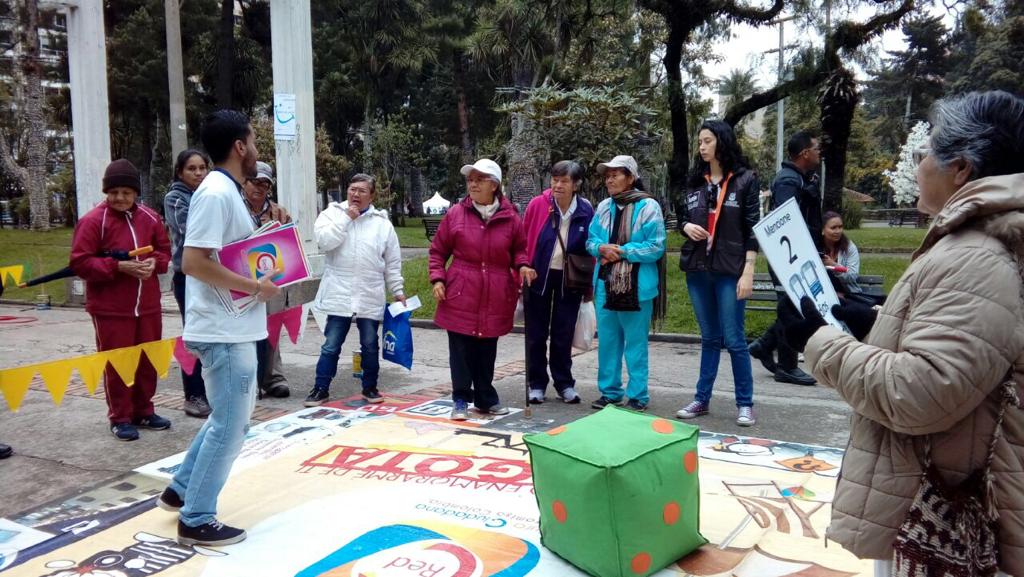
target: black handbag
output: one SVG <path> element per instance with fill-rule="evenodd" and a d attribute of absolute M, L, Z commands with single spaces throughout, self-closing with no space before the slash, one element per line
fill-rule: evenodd
<path fill-rule="evenodd" d="M 593 276 L 595 268 L 595 258 L 589 255 L 580 255 L 568 253 L 558 226 L 559 222 L 555 220 L 553 224 L 563 256 L 563 274 L 564 284 L 566 289 L 584 293 L 589 292 L 593 287 Z"/>

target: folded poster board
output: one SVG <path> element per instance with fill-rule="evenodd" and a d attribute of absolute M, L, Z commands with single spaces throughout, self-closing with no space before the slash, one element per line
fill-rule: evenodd
<path fill-rule="evenodd" d="M 811 237 L 795 199 L 790 199 L 768 214 L 754 226 L 754 232 L 759 244 L 779 282 L 798 311 L 800 310 L 800 299 L 805 296 L 810 297 L 827 323 L 847 332 L 847 327 L 832 315 L 831 310 L 839 301 L 817 249 Z"/>
<path fill-rule="evenodd" d="M 222 265 L 239 275 L 256 280 L 268 276 L 275 285 L 283 287 L 305 280 L 311 276 L 308 262 L 296 227 L 292 224 L 269 223 L 249 237 L 226 245 L 217 254 L 217 258 Z M 219 290 L 218 294 L 226 308 L 235 315 L 243 314 L 258 302 L 254 296 L 236 291 Z"/>

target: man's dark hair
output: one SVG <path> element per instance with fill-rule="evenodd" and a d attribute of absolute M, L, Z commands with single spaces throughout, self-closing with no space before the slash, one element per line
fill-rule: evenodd
<path fill-rule="evenodd" d="M 250 119 L 242 112 L 229 109 L 221 109 L 207 116 L 204 120 L 201 132 L 201 139 L 204 147 L 209 154 L 213 162 L 217 164 L 224 162 L 229 156 L 235 142 L 239 140 L 245 141 L 251 132 Z"/>
<path fill-rule="evenodd" d="M 791 160 L 796 158 L 805 150 L 813 146 L 813 140 L 817 137 L 814 133 L 805 130 L 797 132 L 791 136 L 787 144 L 787 151 L 788 155 Z"/>
<path fill-rule="evenodd" d="M 362 173 L 357 173 L 350 179 L 349 183 L 350 185 L 357 182 L 365 182 L 369 184 L 370 188 L 370 192 L 375 195 L 376 191 L 375 182 L 376 184 L 376 179 L 372 176 L 368 174 Z"/>

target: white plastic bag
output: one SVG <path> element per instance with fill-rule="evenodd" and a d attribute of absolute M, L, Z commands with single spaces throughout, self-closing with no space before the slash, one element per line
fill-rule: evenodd
<path fill-rule="evenodd" d="M 520 296 L 517 302 L 516 307 L 514 313 L 514 317 L 513 321 L 514 325 L 525 325 L 525 315 L 523 301 L 522 296 Z"/>
<path fill-rule="evenodd" d="M 572 345 L 575 349 L 588 350 L 592 347 L 594 335 L 597 327 L 596 312 L 593 301 L 582 303 L 579 310 Z"/>

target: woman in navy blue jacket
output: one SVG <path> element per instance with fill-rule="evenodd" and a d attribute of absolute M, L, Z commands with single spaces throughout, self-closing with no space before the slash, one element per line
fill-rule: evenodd
<path fill-rule="evenodd" d="M 592 290 L 584 292 L 566 287 L 565 280 L 566 253 L 592 259 L 586 249 L 589 226 L 594 213 L 593 205 L 577 194 L 583 180 L 584 170 L 577 162 L 561 161 L 553 165 L 551 188 L 532 200 L 525 211 L 524 226 L 527 237 L 527 253 L 532 267 L 523 274 L 531 292 L 524 300 L 530 388 L 529 399 L 532 404 L 542 403 L 549 380 L 548 367 L 558 396 L 566 403 L 580 403 L 571 371 L 572 366 L 571 351 L 576 322 L 582 300 L 592 298 Z M 550 335 L 550 357 L 546 353 Z"/>

